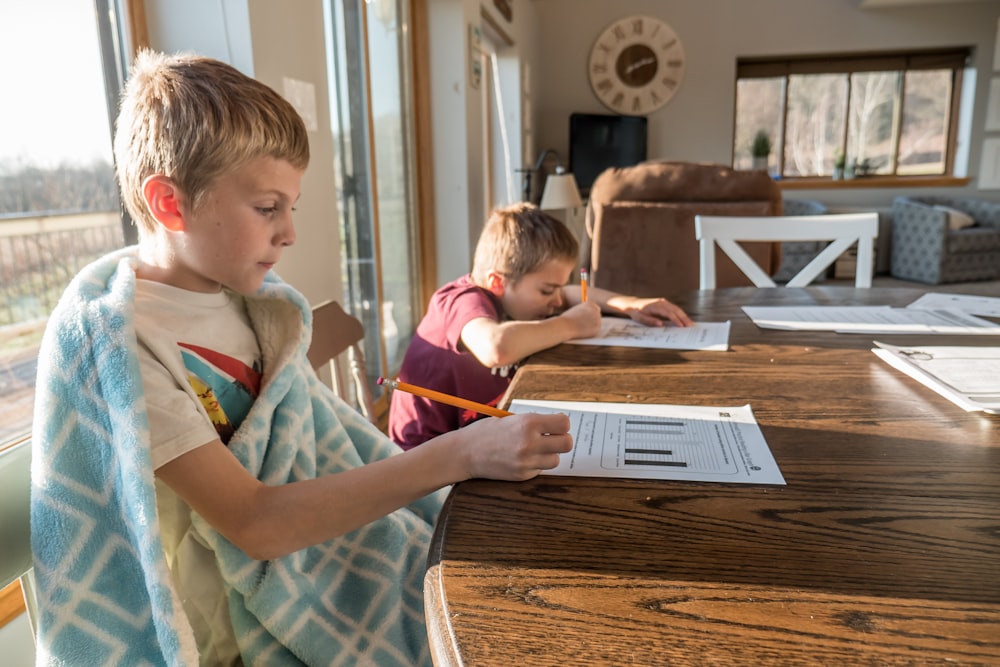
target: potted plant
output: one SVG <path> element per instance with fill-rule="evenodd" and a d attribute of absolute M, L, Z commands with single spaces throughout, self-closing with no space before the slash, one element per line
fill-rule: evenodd
<path fill-rule="evenodd" d="M 752 163 L 753 169 L 761 169 L 766 170 L 768 166 L 768 160 L 772 146 L 770 137 L 765 130 L 759 130 L 754 137 L 751 147 Z"/>
<path fill-rule="evenodd" d="M 846 162 L 846 156 L 842 150 L 838 149 L 835 155 L 833 169 L 833 180 L 838 180 L 843 179 Z"/>

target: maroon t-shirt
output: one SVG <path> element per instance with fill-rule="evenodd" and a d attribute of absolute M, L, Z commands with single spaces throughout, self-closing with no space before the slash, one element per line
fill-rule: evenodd
<path fill-rule="evenodd" d="M 467 275 L 439 288 L 431 299 L 427 313 L 421 321 L 404 357 L 399 376 L 401 381 L 490 405 L 496 405 L 508 387 L 514 368 L 491 369 L 484 366 L 461 344 L 460 337 L 464 326 L 473 319 L 484 317 L 500 322 L 503 316 L 500 302 L 491 292 L 473 284 L 471 276 Z M 484 415 L 397 390 L 392 393 L 389 420 L 389 437 L 406 450 L 443 433 L 458 429 Z"/>

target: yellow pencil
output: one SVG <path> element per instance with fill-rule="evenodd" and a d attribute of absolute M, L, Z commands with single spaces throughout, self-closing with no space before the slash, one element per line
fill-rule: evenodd
<path fill-rule="evenodd" d="M 581 276 L 580 282 L 581 286 L 581 300 L 586 303 L 587 299 L 587 292 L 588 272 L 586 268 L 581 268 L 580 272 Z"/>
<path fill-rule="evenodd" d="M 487 415 L 498 417 L 510 416 L 514 413 L 494 407 L 429 389 L 396 380 L 378 377 L 377 384 L 400 390 L 453 406 L 467 409 Z"/>

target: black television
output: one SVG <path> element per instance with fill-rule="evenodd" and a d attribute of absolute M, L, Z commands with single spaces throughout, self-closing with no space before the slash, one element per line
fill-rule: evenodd
<path fill-rule="evenodd" d="M 647 121 L 645 117 L 580 113 L 571 113 L 570 121 L 569 169 L 574 175 L 582 196 L 586 198 L 594 181 L 601 172 L 610 167 L 628 167 L 647 160 Z"/>

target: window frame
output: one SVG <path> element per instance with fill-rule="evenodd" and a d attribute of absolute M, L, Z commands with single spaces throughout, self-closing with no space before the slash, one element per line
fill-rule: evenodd
<path fill-rule="evenodd" d="M 148 37 L 143 0 L 94 0 L 94 8 L 96 13 L 99 49 L 102 62 L 105 86 L 105 100 L 108 111 L 109 142 L 113 140 L 113 135 L 119 95 L 124 84 L 132 54 L 140 47 L 148 45 Z M 25 608 L 19 582 L 15 581 L 0 591 L 0 628 L 4 627 L 22 613 Z M 121 209 L 120 218 L 125 243 L 135 243 L 137 232 L 129 216 Z M 31 436 L 29 432 L 9 438 L 0 438 L 0 450 L 15 446 Z M 39 217 L 36 213 L 24 217 Z"/>
<path fill-rule="evenodd" d="M 387 421 L 389 394 L 375 382 L 377 377 L 397 374 L 405 347 L 414 335 L 429 298 L 427 278 L 434 276 L 433 233 L 421 220 L 433 219 L 431 200 L 426 197 L 432 186 L 426 160 L 429 131 L 427 94 L 417 85 L 426 69 L 426 7 L 418 0 L 381 0 L 395 6 L 397 19 L 405 25 L 397 40 L 399 98 L 404 108 L 399 112 L 402 160 L 378 161 L 379 146 L 386 144 L 387 138 L 380 135 L 373 113 L 374 97 L 372 78 L 376 62 L 370 53 L 371 21 L 378 21 L 378 5 L 364 0 L 325 0 L 327 54 L 330 77 L 330 100 L 336 147 L 338 177 L 343 186 L 338 187 L 344 278 L 344 309 L 363 322 L 366 332 L 365 356 L 376 419 L 381 426 Z M 402 184 L 407 240 L 409 307 L 412 322 L 405 318 L 398 331 L 384 307 L 388 302 L 387 267 L 388 241 L 400 238 L 384 230 L 392 225 L 391 212 L 382 209 L 388 199 L 380 195 L 380 166 L 391 180 L 394 164 L 403 164 Z"/>
<path fill-rule="evenodd" d="M 973 47 L 950 47 L 899 52 L 878 52 L 851 54 L 821 54 L 774 57 L 746 57 L 737 59 L 734 91 L 744 79 L 783 79 L 784 100 L 779 128 L 780 136 L 773 138 L 772 144 L 783 148 L 777 156 L 776 177 L 783 189 L 912 186 L 943 186 L 967 184 L 972 179 L 955 176 L 955 158 L 957 150 L 959 118 L 964 73 L 973 55 Z M 952 69 L 951 97 L 948 104 L 948 125 L 946 132 L 943 173 L 927 175 L 899 175 L 898 136 L 893 148 L 897 156 L 893 174 L 870 174 L 858 178 L 835 180 L 828 175 L 792 176 L 784 174 L 784 150 L 787 128 L 787 101 L 789 76 L 806 74 L 833 74 L 849 76 L 856 73 L 884 71 L 907 72 L 930 69 Z M 843 101 L 846 118 L 850 115 L 850 86 Z M 901 98 L 895 113 L 897 122 L 901 122 L 905 106 Z M 737 134 L 738 119 L 734 96 L 733 137 Z M 848 129 L 845 125 L 840 150 L 846 150 Z M 734 140 L 731 164 L 736 165 L 737 152 Z"/>

